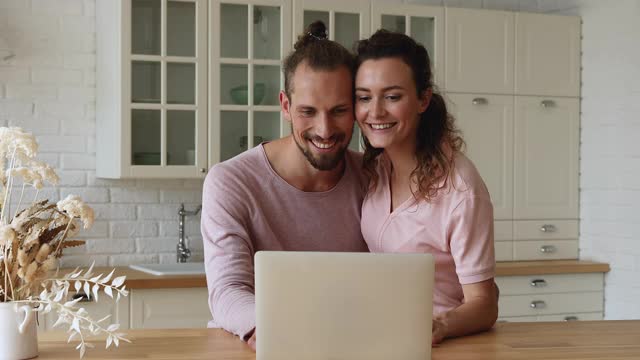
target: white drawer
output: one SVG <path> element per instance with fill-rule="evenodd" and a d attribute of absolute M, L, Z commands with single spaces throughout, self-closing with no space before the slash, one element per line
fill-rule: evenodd
<path fill-rule="evenodd" d="M 571 314 L 551 315 L 539 316 L 538 319 L 540 321 L 587 321 L 602 320 L 603 316 L 602 312 L 595 312 L 593 313 L 579 313 Z"/>
<path fill-rule="evenodd" d="M 494 243 L 495 253 L 495 261 L 513 261 L 513 241 L 497 241 Z"/>
<path fill-rule="evenodd" d="M 588 321 L 603 320 L 602 312 L 595 312 L 593 313 L 582 313 L 568 314 L 552 315 L 534 316 L 530 316 L 508 317 L 498 318 L 497 322 L 543 322 L 570 321 Z"/>
<path fill-rule="evenodd" d="M 513 221 L 508 220 L 506 221 L 494 221 L 494 240 L 497 241 L 507 241 L 505 240 L 512 241 L 513 239 Z"/>
<path fill-rule="evenodd" d="M 584 292 L 597 291 L 603 291 L 603 273 L 587 273 L 585 274 L 564 274 L 542 275 L 516 276 L 504 276 L 496 277 L 495 281 L 499 287 L 501 295 L 545 294 L 550 293 Z"/>
<path fill-rule="evenodd" d="M 514 240 L 556 239 L 574 239 L 578 238 L 578 220 L 518 220 L 513 222 Z"/>
<path fill-rule="evenodd" d="M 603 308 L 603 296 L 602 292 L 582 292 L 580 293 L 548 294 L 530 295 L 516 295 L 500 296 L 499 305 L 499 317 L 526 316 L 533 316 L 574 313 L 591 312 L 601 312 Z"/>
<path fill-rule="evenodd" d="M 535 241 L 515 241 L 514 244 L 513 258 L 515 261 L 526 260 L 547 260 L 570 259 L 578 259 L 578 240 L 537 240 Z"/>

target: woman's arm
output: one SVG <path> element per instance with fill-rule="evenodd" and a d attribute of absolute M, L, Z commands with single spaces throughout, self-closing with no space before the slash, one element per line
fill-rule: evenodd
<path fill-rule="evenodd" d="M 440 342 L 445 338 L 462 336 L 488 330 L 495 324 L 498 314 L 498 298 L 497 289 L 493 278 L 477 283 L 462 285 L 465 300 L 463 304 L 456 308 L 445 313 L 434 315 L 432 343 L 436 344 Z"/>

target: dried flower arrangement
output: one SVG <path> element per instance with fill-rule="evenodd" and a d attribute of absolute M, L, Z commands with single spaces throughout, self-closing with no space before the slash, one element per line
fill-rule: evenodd
<path fill-rule="evenodd" d="M 53 327 L 68 324 L 69 341 L 79 337 L 78 349 L 82 358 L 87 347 L 94 346 L 85 340 L 87 331 L 90 335 L 107 334 L 106 348 L 112 344 L 119 345 L 120 340 L 129 342 L 119 330 L 119 324 L 106 324 L 108 317 L 98 320 L 91 318 L 85 309 L 76 306 L 82 298 L 68 299 L 72 286 L 76 293 L 83 291 L 90 298 L 98 302 L 98 293 L 103 292 L 117 301 L 128 294 L 124 284 L 125 276 L 113 277 L 113 270 L 109 275 L 93 274 L 93 264 L 86 272 L 78 269 L 64 276 L 58 276 L 57 266 L 57 261 L 63 254 L 64 249 L 85 244 L 83 240 L 68 240 L 79 233 L 78 218 L 85 229 L 90 228 L 94 220 L 94 211 L 78 197 L 71 195 L 55 204 L 48 200 L 36 201 L 45 181 L 55 186 L 59 179 L 54 170 L 48 165 L 35 159 L 38 146 L 34 136 L 18 128 L 0 127 L 0 302 L 14 302 L 30 304 L 43 315 L 54 310 L 58 317 Z M 10 215 L 14 182 L 18 178 L 22 179 L 22 190 L 12 218 Z M 26 186 L 31 186 L 36 189 L 33 202 L 20 211 Z"/>

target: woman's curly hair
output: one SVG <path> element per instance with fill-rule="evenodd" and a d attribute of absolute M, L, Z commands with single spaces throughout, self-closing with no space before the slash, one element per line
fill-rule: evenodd
<path fill-rule="evenodd" d="M 360 40 L 355 44 L 356 58 L 356 63 L 358 67 L 366 60 L 386 58 L 396 58 L 400 59 L 411 68 L 418 96 L 422 98 L 427 90 L 431 89 L 433 93 L 427 108 L 420 116 L 419 122 L 416 134 L 416 145 L 415 154 L 418 164 L 411 174 L 412 183 L 416 183 L 417 191 L 412 190 L 416 199 L 432 200 L 441 189 L 447 188 L 451 173 L 454 168 L 454 156 L 456 152 L 462 151 L 464 143 L 459 131 L 455 126 L 453 117 L 448 113 L 445 102 L 442 96 L 434 91 L 430 60 L 426 48 L 407 35 L 387 31 L 383 29 L 377 31 L 368 39 Z M 377 157 L 384 151 L 380 148 L 374 148 L 363 135 L 365 147 L 364 160 L 364 169 L 370 180 L 370 189 L 374 189 L 379 179 L 376 170 Z"/>

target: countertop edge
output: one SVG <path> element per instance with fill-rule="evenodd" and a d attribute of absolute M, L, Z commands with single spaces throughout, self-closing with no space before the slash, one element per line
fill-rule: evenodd
<path fill-rule="evenodd" d="M 546 274 L 565 274 L 588 273 L 605 273 L 609 272 L 610 268 L 609 264 L 589 261 L 571 260 L 547 260 L 545 261 L 530 261 L 508 262 L 498 262 L 496 265 L 496 276 L 514 276 L 523 275 Z"/>
<path fill-rule="evenodd" d="M 588 273 L 607 273 L 610 269 L 609 264 L 588 261 L 570 260 L 548 260 L 541 261 L 500 262 L 496 263 L 496 276 L 511 276 L 545 274 L 565 274 Z M 125 275 L 126 279 L 125 284 L 127 289 L 158 289 L 181 288 L 207 288 L 206 275 L 155 276 L 123 266 L 117 266 L 114 273 L 118 276 Z M 99 267 L 94 269 L 94 274 L 104 273 L 105 274 L 109 273 L 114 267 Z M 74 269 L 61 269 L 62 273 L 70 272 Z"/>

